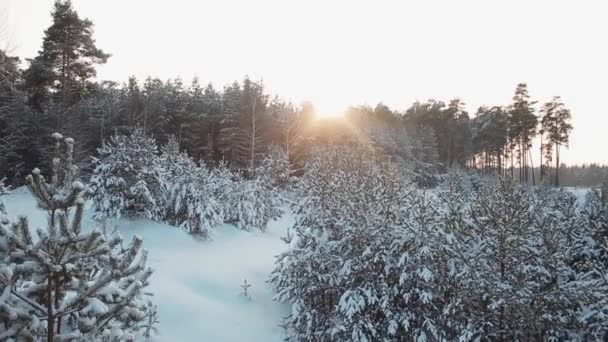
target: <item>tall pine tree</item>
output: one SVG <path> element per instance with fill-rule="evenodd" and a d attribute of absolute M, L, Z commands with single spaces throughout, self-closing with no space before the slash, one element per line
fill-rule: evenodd
<path fill-rule="evenodd" d="M 545 103 L 541 111 L 543 115 L 541 121 L 543 134 L 546 134 L 545 148 L 546 148 L 545 156 L 549 157 L 552 155 L 551 150 L 554 147 L 556 167 L 555 176 L 555 186 L 559 187 L 560 150 L 561 146 L 568 145 L 570 133 L 573 127 L 570 122 L 571 118 L 571 114 L 570 109 L 566 108 L 560 97 L 556 96 L 549 102 Z M 543 148 L 542 143 L 540 148 Z"/>
<path fill-rule="evenodd" d="M 70 105 L 75 103 L 85 95 L 89 86 L 89 81 L 96 76 L 95 64 L 105 64 L 110 55 L 96 47 L 93 37 L 93 23 L 87 19 L 81 19 L 68 0 L 56 0 L 52 14 L 53 23 L 45 32 L 42 48 L 35 59 L 31 60 L 30 68 L 26 72 L 26 87 L 31 90 L 32 95 L 30 99 L 34 106 L 40 107 L 49 95 L 65 105 Z"/>
<path fill-rule="evenodd" d="M 509 137 L 511 141 L 511 145 L 512 149 L 517 149 L 520 168 L 520 180 L 526 183 L 529 181 L 528 170 L 528 165 L 531 159 L 527 154 L 532 144 L 532 140 L 536 134 L 538 122 L 533 106 L 536 102 L 530 100 L 526 83 L 521 83 L 517 85 L 513 101 L 509 109 L 508 125 L 509 127 Z"/>

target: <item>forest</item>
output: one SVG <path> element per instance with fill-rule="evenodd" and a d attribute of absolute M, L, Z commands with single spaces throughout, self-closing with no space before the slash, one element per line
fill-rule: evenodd
<path fill-rule="evenodd" d="M 504 107 L 491 105 L 479 107 L 475 113 L 468 113 L 461 98 L 448 101 L 432 100 L 417 102 L 403 111 L 389 108 L 381 103 L 374 107 L 354 106 L 347 110 L 344 119 L 329 125 L 316 121 L 313 103 L 293 104 L 267 92 L 263 83 L 246 77 L 222 88 L 195 79 L 188 83 L 178 78 L 164 81 L 150 77 L 144 80 L 130 79 L 122 81 L 96 81 L 96 65 L 111 63 L 111 55 L 96 46 L 93 36 L 93 23 L 79 17 L 69 4 L 58 5 L 53 14 L 53 25 L 47 29 L 38 55 L 24 62 L 0 50 L 1 83 L 0 88 L 0 173 L 12 184 L 23 184 L 22 178 L 34 167 L 44 162 L 45 149 L 53 132 L 60 132 L 81 142 L 75 152 L 75 161 L 85 172 L 90 170 L 90 157 L 95 155 L 104 141 L 116 134 L 127 134 L 139 128 L 162 144 L 173 135 L 181 147 L 197 161 L 203 160 L 213 166 L 224 160 L 231 169 L 247 171 L 260 162 L 263 154 L 273 145 L 280 146 L 285 150 L 294 169 L 300 168 L 313 146 L 350 139 L 349 127 L 376 132 L 369 139 L 378 142 L 380 134 L 386 134 L 402 141 L 394 143 L 405 147 L 391 147 L 393 151 L 424 165 L 415 168 L 421 178 L 430 177 L 430 170 L 444 171 L 453 166 L 465 167 L 487 173 L 509 174 L 523 182 L 534 184 L 547 181 L 558 185 L 560 173 L 567 177 L 567 185 L 597 185 L 607 176 L 606 166 L 598 165 L 568 167 L 560 163 L 560 150 L 568 145 L 571 129 L 571 112 L 558 96 L 539 105 L 528 93 L 526 84 L 517 84 L 511 105 Z M 533 139 L 540 140 L 540 149 L 532 151 Z M 391 133 L 379 133 L 382 127 L 390 127 Z"/>
<path fill-rule="evenodd" d="M 489 104 L 469 113 L 463 99 L 417 101 L 404 111 L 383 105 L 352 105 L 341 116 L 319 117 L 312 102 L 296 104 L 268 92 L 263 82 L 247 76 L 223 87 L 195 79 L 97 80 L 95 69 L 113 58 L 95 43 L 93 21 L 80 17 L 70 0 L 56 0 L 38 55 L 24 61 L 0 49 L 0 341 L 134 341 L 163 335 L 163 312 L 147 289 L 156 278 L 150 266 L 156 251 L 144 249 L 146 240 L 136 234 L 127 242 L 117 227 L 142 219 L 172 227 L 198 241 L 209 241 L 227 225 L 244 232 L 265 234 L 280 218 L 293 217 L 294 225 L 282 228 L 284 246 L 266 278 L 275 300 L 289 311 L 279 322 L 286 341 L 595 341 L 608 339 L 608 165 L 566 165 L 560 157 L 573 132 L 572 112 L 559 96 L 537 102 L 524 82 L 515 85 L 511 104 L 504 106 Z M 39 209 L 24 216 L 11 214 L 10 198 L 24 186 Z M 48 217 L 46 229 L 32 226 L 31 218 Z M 563 187 L 585 187 L 581 197 Z M 251 284 L 242 284 L 245 298 Z"/>

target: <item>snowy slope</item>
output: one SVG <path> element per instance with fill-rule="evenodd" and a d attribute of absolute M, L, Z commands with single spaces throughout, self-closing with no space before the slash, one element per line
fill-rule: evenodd
<path fill-rule="evenodd" d="M 290 214 L 271 224 L 267 233 L 241 231 L 230 225 L 225 225 L 216 229 L 209 241 L 197 241 L 180 229 L 148 220 L 120 220 L 118 228 L 127 241 L 134 233 L 144 237 L 144 247 L 150 251 L 148 264 L 154 269 L 150 287 L 145 290 L 155 293 L 154 302 L 158 305 L 160 320 L 160 333 L 154 341 L 281 341 L 285 337 L 279 325 L 282 316 L 288 313 L 288 308 L 272 300 L 272 293 L 266 281 L 274 263 L 274 259 L 286 246 L 280 238 L 293 220 Z M 8 212 L 13 219 L 18 215 L 27 215 L 33 228 L 46 225 L 46 213 L 35 208 L 35 202 L 26 189 L 20 188 L 6 198 Z M 251 300 L 244 299 L 240 286 L 245 278 L 252 285 L 249 289 Z M 91 212 L 87 216 L 87 223 L 91 223 Z"/>

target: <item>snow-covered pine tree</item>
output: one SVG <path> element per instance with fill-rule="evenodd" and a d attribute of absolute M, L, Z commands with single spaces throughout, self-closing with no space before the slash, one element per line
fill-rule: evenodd
<path fill-rule="evenodd" d="M 393 315 L 389 300 L 391 288 L 387 286 L 384 274 L 387 248 L 390 244 L 390 230 L 399 224 L 409 191 L 396 166 L 374 155 L 370 149 L 363 147 L 330 146 L 326 149 L 316 152 L 305 168 L 305 174 L 299 184 L 299 200 L 294 205 L 293 210 L 296 215 L 295 234 L 287 251 L 279 256 L 270 280 L 277 292 L 277 299 L 291 303 L 292 310 L 285 323 L 295 340 L 388 340 L 397 335 L 390 335 L 391 328 L 389 322 Z"/>
<path fill-rule="evenodd" d="M 24 216 L 11 225 L 5 217 L 0 224 L 0 340 L 42 340 L 46 335 L 46 341 L 66 340 L 105 341 L 133 341 L 138 333 L 138 324 L 146 319 L 146 307 L 143 301 L 143 290 L 152 272 L 146 265 L 147 252 L 141 249 L 142 239 L 137 237 L 124 249 L 120 236 L 105 237 L 99 230 L 84 230 L 82 226 L 85 202 L 82 196 L 85 189 L 84 185 L 75 179 L 76 171 L 72 159 L 74 141 L 54 133 L 55 151 L 49 183 L 37 168 L 25 179 L 40 208 L 49 214 L 48 228 L 37 229 L 35 237 Z"/>
<path fill-rule="evenodd" d="M 94 217 L 98 220 L 102 220 L 110 218 L 120 218 L 123 214 L 127 214 L 156 219 L 162 219 L 164 208 L 164 199 L 163 192 L 166 188 L 163 184 L 163 171 L 159 164 L 158 151 L 155 139 L 146 135 L 142 129 L 137 128 L 129 136 L 121 135 L 114 136 L 98 150 L 99 158 L 95 160 L 95 168 L 91 180 L 93 207 L 95 211 Z"/>
<path fill-rule="evenodd" d="M 226 208 L 226 222 L 236 225 L 240 229 L 247 231 L 258 230 L 265 231 L 269 222 L 274 219 L 277 219 L 282 213 L 282 203 L 280 195 L 274 188 L 269 187 L 270 181 L 263 175 L 256 176 L 255 178 L 249 180 L 239 175 L 236 175 L 230 187 L 226 189 L 227 193 L 224 195 Z"/>
<path fill-rule="evenodd" d="M 579 216 L 579 224 L 585 229 L 587 234 L 578 239 L 577 253 L 571 262 L 579 277 L 589 275 L 594 279 L 590 283 L 590 288 L 586 293 L 589 298 L 579 306 L 578 319 L 586 328 L 582 337 L 591 340 L 601 340 L 608 336 L 608 285 L 606 281 L 608 277 L 608 183 L 604 183 L 601 188 L 591 189 L 587 194 Z"/>
<path fill-rule="evenodd" d="M 222 120 L 221 143 L 224 156 L 229 158 L 232 167 L 245 172 L 248 177 L 253 177 L 266 145 L 266 126 L 268 122 L 268 115 L 267 111 L 269 96 L 265 91 L 264 86 L 261 82 L 256 82 L 246 77 L 241 86 L 237 83 L 225 88 L 223 98 L 225 115 Z"/>
<path fill-rule="evenodd" d="M 228 205 L 230 198 L 234 191 L 235 184 L 238 177 L 230 170 L 228 162 L 224 161 L 220 161 L 216 167 L 208 168 L 212 180 L 209 184 L 211 193 L 214 198 L 217 198 L 224 208 L 226 217 L 225 218 L 227 221 L 227 216 L 226 212 L 228 209 Z M 202 166 L 207 164 L 202 160 L 198 163 Z"/>
<path fill-rule="evenodd" d="M 425 126 L 417 126 L 413 127 L 408 127 L 407 131 L 410 138 L 412 158 L 413 158 L 412 167 L 415 176 L 414 180 L 420 187 L 427 188 L 436 185 L 436 177 L 440 165 L 436 138 L 435 133 L 432 128 Z"/>
<path fill-rule="evenodd" d="M 600 329 L 589 323 L 599 317 L 589 319 L 589 309 L 603 302 L 602 306 L 606 307 L 608 288 L 604 281 L 598 281 L 592 273 L 579 270 L 577 266 L 582 257 L 595 249 L 589 245 L 593 232 L 587 224 L 582 224 L 580 208 L 575 195 L 567 190 L 553 188 L 547 185 L 534 192 L 532 231 L 536 235 L 532 241 L 533 251 L 539 251 L 530 255 L 537 257 L 527 264 L 530 275 L 528 286 L 534 294 L 531 301 L 535 319 L 528 329 L 530 336 L 535 332 L 538 339 L 555 340 L 564 339 L 578 341 L 601 339 L 606 330 L 605 319 L 601 319 Z"/>
<path fill-rule="evenodd" d="M 600 245 L 608 242 L 608 182 L 605 182 L 600 189 L 596 188 L 592 189 L 587 193 L 583 210 L 584 217 L 587 223 L 591 228 L 593 232 L 594 238 Z M 608 252 L 605 261 L 608 268 Z M 608 249 L 608 244 L 605 245 Z"/>
<path fill-rule="evenodd" d="M 495 339 L 544 341 L 549 340 L 571 340 L 575 341 L 594 340 L 601 336 L 598 329 L 587 323 L 593 320 L 588 318 L 598 312 L 595 303 L 606 303 L 600 284 L 594 280 L 591 272 L 586 271 L 578 272 L 574 266 L 589 239 L 588 230 L 584 225 L 578 225 L 577 213 L 574 196 L 566 192 L 545 189 L 538 193 L 507 180 L 486 178 L 474 189 L 469 213 L 456 221 L 462 232 L 451 230 L 457 239 L 467 242 L 459 253 L 452 253 L 452 257 L 465 255 L 465 263 L 469 270 L 466 278 L 458 277 L 462 305 L 452 318 L 461 319 L 457 322 L 461 327 L 466 323 L 466 335 L 460 338 L 469 339 L 477 336 Z"/>
<path fill-rule="evenodd" d="M 476 270 L 480 275 L 471 289 L 480 300 L 471 304 L 475 313 L 471 319 L 477 334 L 491 338 L 524 340 L 528 324 L 534 321 L 530 319 L 531 311 L 529 297 L 532 293 L 528 280 L 531 275 L 530 268 L 538 255 L 538 250 L 533 249 L 535 235 L 532 226 L 532 199 L 526 190 L 509 181 L 491 180 L 485 182 L 473 197 L 471 207 L 470 230 L 483 241 L 483 250 L 479 251 L 478 258 L 486 262 L 476 265 Z"/>
<path fill-rule="evenodd" d="M 168 144 L 164 147 L 160 158 L 165 172 L 167 191 L 166 206 L 164 216 L 164 220 L 171 224 L 179 226 L 191 233 L 203 237 L 207 237 L 211 229 L 221 225 L 224 221 L 224 210 L 220 198 L 216 197 L 217 190 L 225 180 L 216 178 L 217 174 L 209 170 L 202 160 L 200 167 L 184 152 L 179 152 L 179 147 L 175 139 L 170 138 Z"/>
<path fill-rule="evenodd" d="M 284 323 L 291 337 L 295 340 L 317 340 L 330 339 L 331 322 L 337 301 L 338 292 L 335 286 L 328 285 L 337 283 L 337 274 L 340 264 L 330 238 L 330 234 L 338 215 L 331 215 L 340 207 L 336 205 L 336 199 L 330 196 L 337 190 L 337 184 L 333 182 L 331 157 L 328 152 L 317 151 L 307 163 L 304 176 L 298 184 L 299 201 L 294 204 L 292 210 L 296 216 L 296 221 L 293 229 L 295 233 L 288 249 L 278 256 L 271 278 L 271 282 L 277 294 L 275 299 L 291 304 L 291 311 Z"/>
<path fill-rule="evenodd" d="M 443 243 L 447 242 L 443 234 L 441 217 L 438 213 L 438 205 L 431 196 L 423 193 L 414 193 L 407 207 L 402 208 L 404 216 L 403 223 L 391 230 L 390 249 L 388 256 L 390 266 L 386 268 L 385 277 L 390 280 L 389 285 L 391 295 L 388 299 L 393 310 L 393 315 L 390 320 L 391 336 L 404 336 L 405 340 L 418 341 L 445 341 L 448 337 L 446 327 L 442 324 L 441 313 L 451 299 L 443 291 L 442 285 L 446 285 L 445 278 L 450 276 L 446 273 L 447 265 L 442 254 L 444 248 Z"/>
<path fill-rule="evenodd" d="M 280 190 L 284 189 L 289 185 L 292 175 L 291 164 L 284 150 L 280 147 L 276 145 L 272 145 L 262 160 L 261 164 L 256 171 L 257 178 L 263 177 L 267 182 L 267 186 L 272 189 Z"/>
<path fill-rule="evenodd" d="M 254 177 L 247 179 L 241 174 L 231 174 L 223 164 L 213 172 L 217 184 L 216 191 L 226 207 L 226 222 L 236 225 L 239 229 L 250 231 L 257 229 L 265 231 L 269 222 L 281 216 L 283 200 L 278 186 L 289 179 L 287 170 L 289 163 L 282 152 L 276 150 L 264 158 L 260 166 L 254 169 Z"/>
<path fill-rule="evenodd" d="M 437 197 L 437 203 L 433 205 L 436 211 L 438 225 L 437 230 L 436 252 L 434 256 L 437 268 L 436 281 L 435 286 L 437 305 L 440 309 L 435 319 L 445 339 L 467 341 L 471 340 L 477 332 L 471 324 L 470 314 L 467 308 L 478 300 L 474 291 L 467 291 L 462 289 L 473 288 L 478 280 L 477 274 L 473 272 L 478 261 L 478 255 L 481 245 L 480 240 L 469 227 L 470 205 L 474 192 L 480 180 L 461 169 L 451 169 L 436 193 Z"/>
<path fill-rule="evenodd" d="M 405 217 L 403 207 L 409 207 L 412 193 L 409 182 L 403 177 L 404 173 L 398 164 L 385 160 L 384 157 L 354 150 L 363 159 L 358 161 L 359 167 L 352 168 L 350 172 L 341 176 L 340 195 L 340 206 L 347 207 L 339 216 L 334 248 L 340 253 L 335 260 L 346 260 L 338 272 L 339 296 L 332 336 L 338 340 L 357 340 L 361 341 L 392 340 L 399 336 L 391 323 L 398 313 L 392 305 L 391 294 L 391 279 L 385 276 L 387 270 L 392 267 L 388 256 L 392 237 L 391 233 L 397 226 L 401 226 Z M 345 158 L 355 159 L 351 154 Z"/>
<path fill-rule="evenodd" d="M 606 257 L 607 192 L 592 191 L 582 210 L 571 193 L 551 189 L 531 190 L 504 179 L 466 175 L 453 171 L 439 190 L 429 195 L 416 190 L 404 196 L 408 189 L 390 192 L 398 187 L 385 180 L 395 180 L 396 175 L 378 169 L 380 162 L 360 152 L 350 154 L 332 147 L 310 160 L 299 186 L 300 200 L 293 205 L 296 218 L 293 238 L 288 240 L 291 248 L 279 256 L 270 280 L 277 292 L 277 299 L 289 302 L 293 308 L 285 323 L 293 340 L 420 341 L 485 340 L 554 341 L 561 340 L 578 341 L 603 340 L 607 334 L 608 294 Z"/>

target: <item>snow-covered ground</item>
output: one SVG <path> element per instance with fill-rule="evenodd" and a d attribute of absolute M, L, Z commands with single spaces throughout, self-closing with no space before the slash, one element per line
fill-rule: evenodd
<path fill-rule="evenodd" d="M 285 338 L 283 330 L 279 326 L 282 317 L 288 313 L 289 308 L 272 300 L 273 294 L 266 281 L 273 267 L 276 256 L 287 247 L 280 238 L 293 223 L 293 217 L 287 213 L 279 220 L 271 223 L 267 232 L 244 232 L 230 225 L 222 226 L 212 232 L 212 239 L 205 241 L 198 241 L 180 229 L 148 220 L 121 220 L 118 225 L 119 232 L 129 241 L 134 233 L 144 237 L 144 248 L 149 250 L 148 265 L 154 269 L 150 287 L 146 291 L 154 293 L 154 301 L 159 307 L 159 334 L 153 341 L 262 341 L 267 342 L 280 341 Z M 32 228 L 46 226 L 46 213 L 36 208 L 35 202 L 26 188 L 19 188 L 5 198 L 9 216 L 15 218 L 20 215 L 28 216 Z M 582 201 L 589 188 L 567 188 Z M 248 291 L 252 299 L 243 298 L 241 285 L 245 279 L 251 286 Z M 86 214 L 85 227 L 94 227 L 90 211 Z"/>
<path fill-rule="evenodd" d="M 287 214 L 281 219 L 271 223 L 267 232 L 245 232 L 227 224 L 213 231 L 212 239 L 207 241 L 197 241 L 180 229 L 148 220 L 121 220 L 118 225 L 119 232 L 129 241 L 134 233 L 144 237 L 144 247 L 150 251 L 148 265 L 154 269 L 150 287 L 145 291 L 154 292 L 154 302 L 159 306 L 159 334 L 154 341 L 261 341 L 268 342 L 284 340 L 285 335 L 279 326 L 282 316 L 287 314 L 289 308 L 272 300 L 273 294 L 266 281 L 273 267 L 275 258 L 287 246 L 280 238 L 285 232 L 288 226 L 293 224 L 293 218 Z M 20 215 L 28 215 L 32 228 L 46 225 L 46 213 L 36 208 L 34 200 L 25 188 L 20 188 L 5 198 L 10 218 Z M 244 278 L 252 285 L 249 289 L 250 301 L 241 295 Z M 92 227 L 91 212 L 86 215 L 86 227 Z"/>
<path fill-rule="evenodd" d="M 585 202 L 585 198 L 587 194 L 591 189 L 592 188 L 586 187 L 564 187 L 565 190 L 574 194 L 577 199 L 577 202 L 581 205 Z"/>

